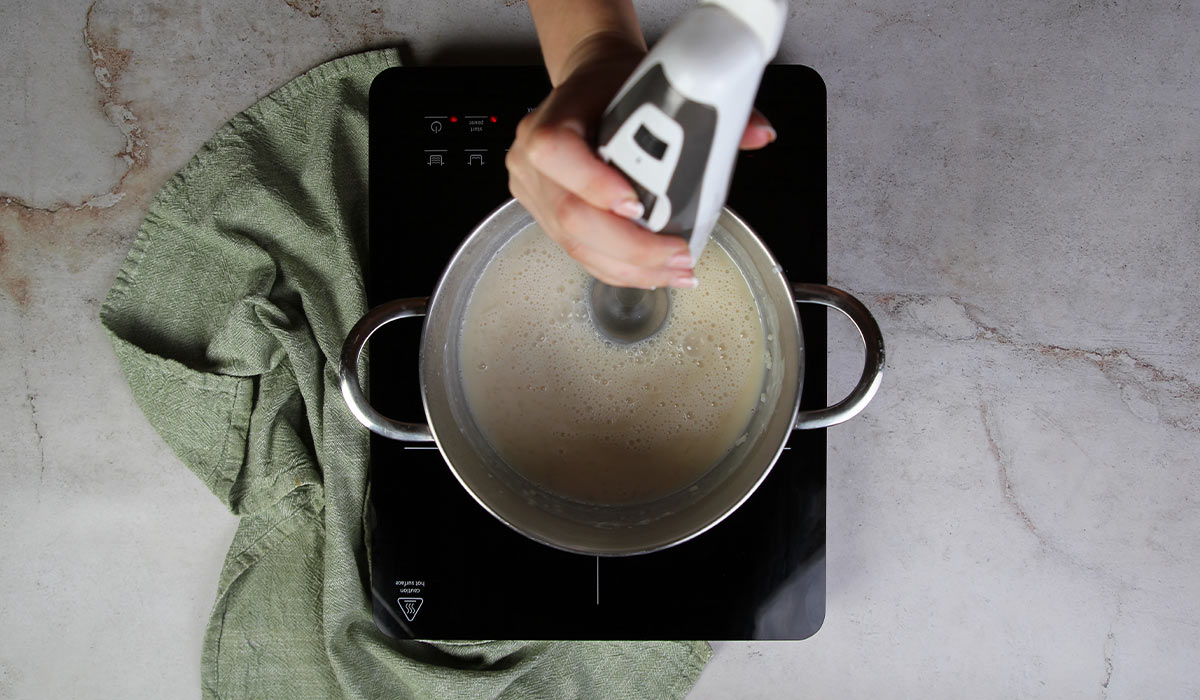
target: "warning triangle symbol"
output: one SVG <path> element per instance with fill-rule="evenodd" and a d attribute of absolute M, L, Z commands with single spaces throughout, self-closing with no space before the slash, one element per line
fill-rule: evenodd
<path fill-rule="evenodd" d="M 397 601 L 401 612 L 408 622 L 412 622 L 418 613 L 423 603 L 423 598 L 411 597 L 413 598 L 398 598 Z"/>

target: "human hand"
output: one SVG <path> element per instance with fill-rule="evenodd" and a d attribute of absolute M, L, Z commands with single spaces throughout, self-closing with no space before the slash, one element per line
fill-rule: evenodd
<path fill-rule="evenodd" d="M 592 150 L 591 138 L 609 101 L 644 56 L 644 51 L 628 45 L 595 45 L 547 98 L 518 124 L 516 137 L 506 158 L 510 190 L 555 241 L 594 277 L 615 287 L 696 287 L 687 241 L 677 236 L 656 234 L 635 223 L 644 210 L 630 184 L 620 172 L 603 162 Z M 753 112 L 741 142 L 742 149 L 761 148 L 775 139 L 775 131 L 758 111 Z"/>

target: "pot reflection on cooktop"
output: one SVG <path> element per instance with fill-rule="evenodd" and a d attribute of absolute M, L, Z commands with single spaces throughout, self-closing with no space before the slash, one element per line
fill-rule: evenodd
<path fill-rule="evenodd" d="M 646 555 L 604 558 L 562 552 L 529 540 L 492 517 L 461 487 L 433 445 L 405 445 L 372 434 L 368 526 L 375 619 L 382 631 L 399 638 L 464 639 L 803 639 L 815 633 L 823 621 L 825 605 L 825 430 L 795 432 L 767 479 L 739 509 L 704 535 L 666 550 Z M 542 67 L 470 68 L 400 68 L 382 72 L 372 87 L 370 111 L 370 214 L 367 282 L 370 305 L 396 298 L 430 295 L 453 252 L 474 226 L 509 197 L 503 156 L 517 123 L 550 89 Z M 776 144 L 739 157 L 728 205 L 753 227 L 780 262 L 791 282 L 826 282 L 825 92 L 819 75 L 802 66 L 770 66 L 756 102 L 781 134 Z M 424 415 L 417 376 L 420 323 L 408 322 L 386 326 L 371 339 L 370 395 L 380 412 L 408 421 Z M 803 409 L 825 406 L 825 312 L 800 309 L 806 356 Z"/>

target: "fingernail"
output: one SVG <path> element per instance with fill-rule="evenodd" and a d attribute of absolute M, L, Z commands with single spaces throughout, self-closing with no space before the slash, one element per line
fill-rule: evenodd
<path fill-rule="evenodd" d="M 683 269 L 692 269 L 693 265 L 690 253 L 680 253 L 671 256 L 666 262 L 666 266 L 670 268 Z"/>
<path fill-rule="evenodd" d="M 641 218 L 644 213 L 644 207 L 642 203 L 634 197 L 629 199 L 623 199 L 616 203 L 612 208 L 613 212 L 621 216 L 632 219 L 636 219 Z"/>
<path fill-rule="evenodd" d="M 778 135 L 774 127 L 769 125 L 765 125 L 761 127 L 767 134 L 768 138 L 768 143 L 771 143 L 777 140 Z"/>
<path fill-rule="evenodd" d="M 670 284 L 671 287 L 685 289 L 694 289 L 698 287 L 698 279 L 692 275 L 684 275 L 675 278 Z"/>

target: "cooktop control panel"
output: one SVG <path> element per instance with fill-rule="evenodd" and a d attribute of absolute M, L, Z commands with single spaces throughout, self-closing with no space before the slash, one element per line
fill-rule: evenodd
<path fill-rule="evenodd" d="M 505 158 L 514 137 L 517 123 L 537 106 L 550 90 L 549 79 L 541 66 L 480 69 L 438 68 L 396 69 L 382 73 L 371 87 L 371 157 L 372 249 L 384 255 L 411 255 L 418 250 L 430 263 L 392 279 L 390 274 L 371 281 L 369 291 L 372 304 L 400 297 L 429 295 L 450 255 L 477 223 L 509 197 Z M 404 206 L 408 216 L 379 215 L 379 211 Z"/>
<path fill-rule="evenodd" d="M 499 128 L 501 116 L 494 114 L 477 115 L 434 114 L 423 116 L 423 127 L 421 131 L 425 138 L 419 162 L 427 168 L 431 177 L 452 173 L 457 178 L 489 166 L 496 167 L 498 161 L 502 161 L 507 148 L 504 141 L 495 137 L 509 130 Z"/>

